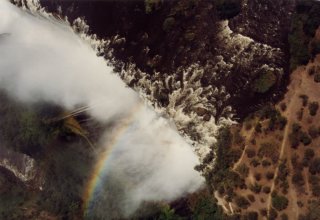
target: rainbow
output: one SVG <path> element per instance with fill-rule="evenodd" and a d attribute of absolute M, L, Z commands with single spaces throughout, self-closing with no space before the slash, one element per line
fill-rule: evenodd
<path fill-rule="evenodd" d="M 91 175 L 89 178 L 82 196 L 83 200 L 83 206 L 82 208 L 83 212 L 83 216 L 87 216 L 89 211 L 90 205 L 94 199 L 94 196 L 99 187 L 98 186 L 102 184 L 104 175 L 105 175 L 108 162 L 108 160 L 114 149 L 124 133 L 128 130 L 135 120 L 136 113 L 139 111 L 142 105 L 143 104 L 139 103 L 133 109 L 127 117 L 120 126 L 119 126 L 112 132 L 113 134 L 105 148 L 105 151 L 100 154 L 92 170 Z"/>

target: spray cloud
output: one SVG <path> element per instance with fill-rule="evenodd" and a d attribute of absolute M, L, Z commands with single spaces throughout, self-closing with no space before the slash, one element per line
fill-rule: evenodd
<path fill-rule="evenodd" d="M 197 190 L 203 184 L 203 178 L 193 169 L 199 160 L 190 147 L 179 135 L 175 128 L 165 119 L 158 116 L 142 102 L 134 91 L 126 87 L 119 77 L 112 72 L 112 68 L 108 66 L 103 58 L 97 57 L 95 51 L 77 35 L 73 31 L 66 23 L 53 19 L 49 19 L 31 14 L 21 10 L 5 0 L 0 0 L 0 88 L 5 90 L 12 96 L 21 101 L 29 103 L 40 101 L 47 101 L 61 105 L 70 110 L 79 105 L 91 106 L 89 113 L 93 117 L 103 122 L 116 122 L 114 132 L 122 126 L 126 128 L 120 135 L 109 130 L 103 139 L 107 146 L 101 147 L 109 147 L 113 135 L 118 135 L 116 142 L 112 144 L 113 149 L 108 159 L 104 173 L 108 181 L 119 182 L 124 193 L 121 205 L 125 208 L 126 215 L 134 212 L 143 201 L 150 201 L 173 200 L 184 194 Z"/>

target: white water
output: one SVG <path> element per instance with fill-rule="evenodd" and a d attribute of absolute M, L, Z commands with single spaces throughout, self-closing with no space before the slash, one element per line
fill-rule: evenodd
<path fill-rule="evenodd" d="M 89 112 L 94 118 L 103 122 L 116 121 L 118 126 L 125 122 L 121 119 L 126 119 L 137 105 L 143 106 L 134 115 L 132 125 L 120 138 L 108 162 L 108 168 L 105 175 L 117 178 L 123 185 L 124 195 L 122 203 L 125 208 L 124 213 L 129 215 L 136 210 L 143 201 L 168 201 L 178 198 L 187 193 L 193 192 L 201 187 L 204 179 L 193 168 L 200 162 L 190 146 L 180 137 L 176 129 L 165 119 L 157 116 L 155 112 L 142 103 L 137 94 L 126 86 L 101 57 L 97 57 L 96 53 L 88 42 L 74 33 L 71 27 L 65 22 L 42 16 L 35 16 L 35 11 L 31 13 L 22 10 L 12 5 L 7 0 L 0 0 L 0 88 L 4 89 L 12 96 L 23 102 L 30 103 L 38 101 L 47 101 L 61 105 L 71 110 L 80 105 L 92 106 Z"/>

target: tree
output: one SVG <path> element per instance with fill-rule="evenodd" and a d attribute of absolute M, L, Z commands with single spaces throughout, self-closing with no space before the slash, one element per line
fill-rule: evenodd
<path fill-rule="evenodd" d="M 264 186 L 262 190 L 265 194 L 269 194 L 271 192 L 271 188 L 268 186 Z"/>
<path fill-rule="evenodd" d="M 309 112 L 311 116 L 315 116 L 317 113 L 319 106 L 318 102 L 314 102 L 310 103 L 308 107 L 309 107 Z"/>
<path fill-rule="evenodd" d="M 295 185 L 299 186 L 303 186 L 305 182 L 304 183 L 304 179 L 302 173 L 299 171 L 295 173 L 294 174 L 292 177 L 292 181 Z"/>
<path fill-rule="evenodd" d="M 255 150 L 251 149 L 247 149 L 246 152 L 248 158 L 252 158 L 256 156 L 256 154 Z"/>
<path fill-rule="evenodd" d="M 250 206 L 250 202 L 244 197 L 242 196 L 238 196 L 235 198 L 235 202 L 237 206 L 241 208 L 246 209 Z"/>
<path fill-rule="evenodd" d="M 283 210 L 287 208 L 289 202 L 287 198 L 283 196 L 277 195 L 272 197 L 272 205 L 275 209 L 279 211 Z"/>
<path fill-rule="evenodd" d="M 305 146 L 309 145 L 312 141 L 312 140 L 307 133 L 303 132 L 300 132 L 300 140 Z"/>
<path fill-rule="evenodd" d="M 304 158 L 309 161 L 310 160 L 315 156 L 315 153 L 313 149 L 309 149 L 309 148 L 305 150 L 304 154 Z"/>
<path fill-rule="evenodd" d="M 317 174 L 319 174 L 320 172 L 320 158 L 315 158 L 311 163 L 309 167 L 309 172 L 314 175 Z"/>
<path fill-rule="evenodd" d="M 282 213 L 280 216 L 281 220 L 289 220 L 288 215 L 286 213 Z"/>

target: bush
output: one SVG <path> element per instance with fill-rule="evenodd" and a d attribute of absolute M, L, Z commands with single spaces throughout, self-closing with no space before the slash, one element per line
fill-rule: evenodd
<path fill-rule="evenodd" d="M 311 185 L 318 185 L 316 184 L 320 183 L 320 177 L 313 175 L 312 174 L 309 178 L 309 181 Z"/>
<path fill-rule="evenodd" d="M 163 23 L 162 28 L 165 32 L 167 32 L 171 30 L 172 30 L 175 25 L 176 21 L 175 22 L 175 18 L 171 17 L 169 17 L 165 19 Z"/>
<path fill-rule="evenodd" d="M 241 176 L 246 177 L 248 176 L 249 170 L 248 166 L 246 164 L 242 164 L 237 167 L 237 172 L 239 172 Z"/>
<path fill-rule="evenodd" d="M 253 203 L 254 201 L 255 203 L 255 199 L 254 195 L 250 194 L 247 196 L 247 197 L 249 201 Z"/>
<path fill-rule="evenodd" d="M 262 131 L 262 126 L 260 122 L 258 122 L 255 127 L 255 131 L 258 133 L 261 133 Z"/>
<path fill-rule="evenodd" d="M 306 158 L 306 160 L 311 160 L 315 155 L 315 153 L 313 149 L 306 149 L 304 153 L 304 158 Z"/>
<path fill-rule="evenodd" d="M 267 211 L 268 210 L 264 208 L 259 211 L 261 215 L 262 216 L 266 217 L 268 213 Z"/>
<path fill-rule="evenodd" d="M 253 192 L 257 194 L 261 192 L 261 190 L 262 186 L 257 183 L 253 184 L 255 185 L 251 185 L 250 183 L 249 188 L 252 192 Z"/>
<path fill-rule="evenodd" d="M 235 202 L 238 207 L 245 209 L 247 209 L 250 205 L 249 201 L 244 197 L 242 196 L 238 196 L 235 198 Z"/>
<path fill-rule="evenodd" d="M 278 148 L 276 144 L 269 142 L 264 142 L 266 143 L 262 143 L 258 151 L 258 155 L 260 158 L 267 157 L 271 159 L 273 163 L 275 163 L 277 162 L 279 157 L 278 152 Z"/>
<path fill-rule="evenodd" d="M 314 185 L 312 185 L 312 191 L 313 195 L 319 198 L 320 196 L 320 185 L 318 184 Z"/>
<path fill-rule="evenodd" d="M 261 179 L 261 174 L 260 173 L 256 173 L 254 176 L 256 180 L 256 181 L 260 181 Z"/>
<path fill-rule="evenodd" d="M 303 94 L 303 95 L 298 96 L 302 99 L 302 104 L 305 108 L 306 107 L 308 103 L 308 98 L 309 100 L 308 96 Z"/>
<path fill-rule="evenodd" d="M 215 2 L 217 13 L 218 11 L 219 18 L 224 19 L 229 19 L 237 15 L 241 10 L 241 4 L 239 1 L 235 0 L 221 0 Z"/>
<path fill-rule="evenodd" d="M 273 197 L 272 198 L 272 205 L 275 209 L 279 211 L 283 210 L 287 208 L 289 202 L 287 198 L 283 196 L 277 195 Z"/>
<path fill-rule="evenodd" d="M 278 123 L 280 131 L 281 129 L 282 131 L 285 127 L 287 123 L 287 118 L 286 118 L 282 116 L 281 115 L 278 119 L 277 123 Z"/>
<path fill-rule="evenodd" d="M 244 216 L 243 220 L 258 220 L 258 213 L 256 212 L 249 212 L 245 215 Z"/>
<path fill-rule="evenodd" d="M 262 190 L 265 194 L 269 194 L 271 192 L 271 188 L 268 186 L 264 186 Z"/>
<path fill-rule="evenodd" d="M 293 123 L 292 128 L 292 132 L 295 133 L 300 131 L 301 130 L 301 126 L 297 123 Z"/>
<path fill-rule="evenodd" d="M 288 215 L 286 213 L 282 213 L 280 216 L 281 220 L 289 220 Z"/>
<path fill-rule="evenodd" d="M 265 160 L 262 161 L 262 165 L 263 167 L 267 167 L 271 166 L 271 162 L 265 159 Z"/>
<path fill-rule="evenodd" d="M 247 149 L 246 152 L 248 158 L 252 158 L 256 156 L 256 154 L 255 150 L 251 149 Z"/>
<path fill-rule="evenodd" d="M 271 210 L 270 208 L 269 219 L 270 220 L 275 220 L 277 218 L 278 214 L 276 210 L 272 208 Z"/>
<path fill-rule="evenodd" d="M 314 76 L 314 80 L 317 84 L 318 83 L 320 82 L 320 73 L 316 73 Z"/>
<path fill-rule="evenodd" d="M 311 163 L 309 168 L 309 172 L 314 175 L 317 174 L 319 174 L 320 172 L 320 158 L 315 158 Z"/>
<path fill-rule="evenodd" d="M 266 174 L 266 178 L 269 180 L 272 180 L 274 177 L 274 173 L 270 171 L 269 170 Z"/>
<path fill-rule="evenodd" d="M 297 113 L 297 118 L 300 122 L 303 118 L 304 108 L 301 108 Z"/>
<path fill-rule="evenodd" d="M 292 132 L 289 136 L 289 138 L 290 144 L 293 149 L 297 149 L 300 143 L 299 136 L 297 134 L 293 133 Z"/>
<path fill-rule="evenodd" d="M 260 163 L 257 159 L 253 159 L 250 163 L 253 167 L 256 167 L 260 165 Z"/>
<path fill-rule="evenodd" d="M 294 173 L 293 177 L 292 175 L 292 180 L 293 184 L 297 185 L 298 186 L 303 186 L 305 184 L 304 179 L 302 173 L 298 171 L 299 172 Z"/>
<path fill-rule="evenodd" d="M 285 111 L 287 108 L 287 106 L 285 102 L 282 102 L 280 105 L 280 109 L 283 111 Z"/>
<path fill-rule="evenodd" d="M 311 126 L 308 130 L 308 134 L 314 139 L 318 137 L 320 133 L 320 132 L 319 128 L 314 127 L 316 126 Z"/>
<path fill-rule="evenodd" d="M 273 87 L 276 82 L 277 78 L 275 74 L 273 72 L 269 71 L 261 73 L 259 77 L 254 81 L 253 86 L 253 91 L 259 93 L 265 93 L 269 91 L 271 87 Z"/>
<path fill-rule="evenodd" d="M 319 106 L 318 102 L 313 102 L 309 104 L 309 112 L 311 116 L 315 116 L 317 113 Z"/>
<path fill-rule="evenodd" d="M 305 146 L 309 145 L 312 141 L 312 140 L 307 133 L 303 132 L 300 132 L 300 140 Z"/>

